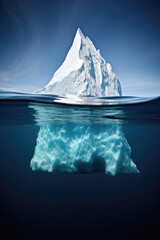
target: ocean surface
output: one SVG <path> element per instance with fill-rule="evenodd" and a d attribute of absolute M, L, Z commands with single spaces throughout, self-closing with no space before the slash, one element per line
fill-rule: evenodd
<path fill-rule="evenodd" d="M 0 201 L 0 233 L 1 239 L 131 239 L 157 239 L 155 235 L 159 234 L 160 218 L 160 98 L 120 97 L 97 98 L 89 96 L 72 98 L 72 96 L 38 95 L 0 91 L 0 190 L 1 194 Z M 74 151 L 79 145 L 78 155 L 79 163 L 75 166 Z M 117 152 L 122 155 L 121 160 L 117 165 L 113 165 Z M 98 153 L 91 162 L 85 162 L 93 152 Z M 107 157 L 107 163 L 99 158 L 100 154 Z M 105 150 L 114 144 L 114 148 L 109 153 Z M 128 158 L 127 162 L 123 162 L 123 156 Z M 56 163 L 53 159 L 54 154 L 56 158 Z M 103 138 L 107 139 L 104 144 Z"/>

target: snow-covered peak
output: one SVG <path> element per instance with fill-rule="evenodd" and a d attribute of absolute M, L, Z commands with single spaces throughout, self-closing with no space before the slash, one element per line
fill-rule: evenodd
<path fill-rule="evenodd" d="M 72 46 L 69 51 L 67 55 L 65 60 L 61 66 L 55 73 L 53 77 L 47 86 L 49 86 L 56 82 L 60 80 L 69 74 L 73 71 L 78 69 L 82 66 L 83 62 L 84 61 L 80 59 L 79 54 L 80 49 L 81 45 L 81 38 L 84 37 L 80 29 L 78 29 L 73 42 Z"/>
<path fill-rule="evenodd" d="M 85 37 L 82 32 L 80 28 L 78 28 L 75 36 L 78 34 L 78 36 L 79 34 L 81 38 L 85 39 Z"/>
<path fill-rule="evenodd" d="M 73 95 L 81 95 L 104 96 L 117 96 L 121 95 L 121 88 L 120 83 L 118 79 L 114 73 L 113 73 L 111 65 L 104 60 L 101 56 L 99 50 L 97 50 L 91 40 L 83 35 L 82 31 L 78 28 L 71 47 L 63 63 L 60 68 L 56 71 L 51 80 L 43 89 L 39 89 L 34 93 L 43 93 L 60 95 L 64 95 L 68 94 Z"/>

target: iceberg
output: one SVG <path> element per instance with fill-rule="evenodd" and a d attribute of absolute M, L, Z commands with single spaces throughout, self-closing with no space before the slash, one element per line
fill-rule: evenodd
<path fill-rule="evenodd" d="M 53 105 L 48 112 L 46 107 L 30 104 L 30 108 L 34 109 L 35 113 L 35 119 L 40 119 L 41 124 L 48 114 L 48 119 L 54 118 L 52 123 L 47 125 L 41 125 L 38 135 L 34 155 L 30 164 L 32 170 L 39 170 L 51 172 L 76 172 L 80 173 L 101 172 L 112 175 L 123 173 L 139 173 L 138 169 L 131 159 L 131 149 L 124 135 L 121 123 L 118 123 L 113 120 L 110 124 L 106 123 L 102 124 L 94 122 L 94 116 L 92 119 L 92 110 L 88 110 L 88 113 L 91 117 L 85 122 L 82 121 L 83 115 L 79 114 L 77 108 L 71 111 L 67 108 L 61 110 Z M 35 93 L 62 95 L 61 101 L 63 102 L 63 96 L 69 96 L 69 102 L 76 98 L 78 103 L 81 102 L 87 104 L 90 95 L 95 97 L 118 96 L 122 96 L 121 86 L 117 76 L 113 73 L 111 65 L 104 60 L 100 55 L 100 51 L 95 48 L 92 42 L 89 38 L 84 36 L 80 29 L 78 29 L 71 47 L 64 62 L 54 75 L 50 82 L 43 88 L 36 91 Z M 75 115 L 77 121 L 75 123 Z"/>
<path fill-rule="evenodd" d="M 63 63 L 59 69 L 55 72 L 51 80 L 44 88 L 36 90 L 35 93 L 46 94 L 53 94 L 61 96 L 68 95 L 84 96 L 88 95 L 95 96 L 122 96 L 121 86 L 119 81 L 117 77 L 112 70 L 111 65 L 104 60 L 101 55 L 99 50 L 97 50 L 92 42 L 89 38 L 84 36 L 79 27 L 78 29 L 72 45 Z"/>

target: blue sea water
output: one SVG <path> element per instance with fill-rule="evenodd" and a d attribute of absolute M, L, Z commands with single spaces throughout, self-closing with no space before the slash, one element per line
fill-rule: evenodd
<path fill-rule="evenodd" d="M 71 99 L 67 97 L 60 98 L 59 96 L 39 95 L 5 92 L 0 91 L 0 190 L 1 194 L 0 203 L 0 222 L 2 239 L 28 239 L 144 239 L 148 238 L 155 239 L 159 231 L 160 205 L 160 138 L 160 98 L 113 97 L 107 98 L 82 97 L 78 99 Z M 73 160 L 71 156 L 75 157 L 72 150 L 76 148 L 78 141 L 84 143 L 78 153 L 81 162 L 89 158 L 87 154 L 93 151 L 92 146 L 98 153 L 105 152 L 110 143 L 114 141 L 114 148 L 110 155 L 106 155 L 108 159 L 106 165 L 96 154 L 95 161 L 91 164 L 82 164 L 75 168 L 69 166 L 75 166 L 73 161 L 71 165 L 66 164 L 66 159 Z M 126 153 L 121 158 L 121 164 L 114 165 L 116 175 L 112 176 L 114 171 L 105 172 L 105 167 L 114 161 L 114 156 L 118 151 L 115 147 L 119 145 L 121 141 L 126 143 L 119 148 L 120 153 Z M 140 173 L 130 173 L 126 170 L 130 165 L 123 164 L 123 158 L 130 155 L 129 164 L 131 159 Z M 64 145 L 57 138 L 52 142 L 52 135 L 57 136 L 65 128 L 65 133 L 60 136 L 67 140 Z M 107 131 L 112 141 L 106 140 L 106 147 L 101 148 L 102 138 Z M 39 154 L 37 159 L 44 158 L 39 165 L 35 164 L 36 148 Z M 68 151 L 72 140 L 77 143 Z M 43 142 L 42 147 L 38 145 L 39 138 Z M 52 149 L 59 149 L 54 155 Z M 56 169 L 53 156 L 56 155 Z M 117 129 L 121 131 L 117 135 Z"/>

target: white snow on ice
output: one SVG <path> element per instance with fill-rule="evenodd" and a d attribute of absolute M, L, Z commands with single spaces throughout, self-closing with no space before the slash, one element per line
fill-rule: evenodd
<path fill-rule="evenodd" d="M 89 38 L 84 36 L 80 29 L 78 28 L 72 45 L 67 55 L 65 60 L 59 69 L 56 71 L 51 80 L 44 88 L 36 90 L 35 93 L 49 94 L 53 94 L 62 96 L 67 95 L 79 95 L 84 96 L 88 95 L 97 96 L 118 96 L 122 95 L 120 82 L 115 74 L 113 73 L 111 65 L 104 60 L 100 55 L 100 51 L 96 49 L 92 42 Z"/>

